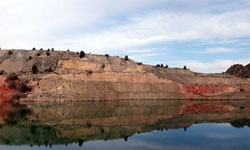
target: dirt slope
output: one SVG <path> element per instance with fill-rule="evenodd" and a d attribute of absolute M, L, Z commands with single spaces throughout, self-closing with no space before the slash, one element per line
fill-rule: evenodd
<path fill-rule="evenodd" d="M 5 84 L 5 76 L 12 72 L 16 73 L 20 79 L 25 80 L 32 89 L 25 98 L 19 99 L 22 101 L 65 101 L 88 100 L 113 100 L 136 99 L 212 99 L 250 99 L 250 78 L 243 78 L 230 75 L 226 73 L 222 74 L 206 74 L 194 73 L 187 69 L 156 67 L 137 63 L 130 59 L 126 61 L 124 58 L 100 55 L 86 54 L 84 58 L 79 58 L 79 54 L 73 52 L 57 51 L 43 51 L 21 50 L 12 50 L 11 52 L 6 50 L 0 50 L 0 69 L 3 73 L 0 86 Z M 38 71 L 36 74 L 32 73 L 32 66 L 37 65 Z"/>

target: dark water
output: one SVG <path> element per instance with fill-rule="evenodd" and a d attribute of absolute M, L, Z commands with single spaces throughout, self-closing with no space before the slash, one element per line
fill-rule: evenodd
<path fill-rule="evenodd" d="M 135 101 L 126 101 L 121 101 L 92 102 L 50 103 L 17 103 L 13 104 L 1 102 L 0 107 L 0 150 L 53 149 L 64 150 L 81 149 L 112 149 L 157 150 L 162 150 L 169 149 L 173 150 L 186 149 L 202 149 L 206 150 L 219 149 L 246 150 L 250 149 L 250 100 L 224 101 L 193 101 L 187 100 L 183 101 L 179 100 Z"/>

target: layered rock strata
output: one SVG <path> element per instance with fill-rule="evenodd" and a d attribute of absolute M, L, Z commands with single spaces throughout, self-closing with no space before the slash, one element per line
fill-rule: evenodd
<path fill-rule="evenodd" d="M 11 55 L 8 51 L 2 50 L 0 53 L 0 70 L 6 73 L 1 76 L 8 76 L 9 73 L 14 72 L 23 80 L 28 80 L 33 89 L 26 97 L 19 100 L 24 101 L 66 101 L 99 100 L 138 100 L 147 99 L 151 100 L 158 99 L 250 99 L 250 78 L 242 78 L 225 74 L 206 74 L 196 73 L 186 69 L 156 67 L 135 62 L 130 59 L 126 61 L 124 58 L 99 55 L 86 54 L 84 58 L 79 58 L 78 54 L 71 52 L 57 51 L 49 52 L 43 51 L 13 50 Z M 32 65 L 36 65 L 38 69 L 38 73 L 32 74 Z M 3 86 L 5 82 L 0 82 Z"/>

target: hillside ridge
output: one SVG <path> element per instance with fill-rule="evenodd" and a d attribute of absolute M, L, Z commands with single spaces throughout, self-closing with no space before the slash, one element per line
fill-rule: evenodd
<path fill-rule="evenodd" d="M 14 73 L 18 76 L 19 80 L 26 83 L 32 90 L 27 92 L 27 96 L 17 99 L 21 101 L 57 101 L 100 100 L 147 99 L 250 99 L 250 77 L 244 78 L 229 74 L 228 72 L 219 74 L 208 74 L 196 73 L 184 68 L 170 68 L 166 67 L 145 65 L 134 61 L 128 58 L 124 58 L 105 55 L 84 54 L 81 59 L 79 53 L 67 51 L 31 50 L 0 50 L 0 69 L 2 74 L 0 78 L 1 82 L 2 91 L 11 89 L 9 83 L 6 82 L 6 79 L 10 73 Z M 4 92 L 5 95 L 9 93 Z"/>

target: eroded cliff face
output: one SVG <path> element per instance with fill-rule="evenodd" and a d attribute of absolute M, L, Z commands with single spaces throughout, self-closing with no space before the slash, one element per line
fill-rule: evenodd
<path fill-rule="evenodd" d="M 201 74 L 192 72 L 186 69 L 155 67 L 138 63 L 131 60 L 126 61 L 124 58 L 89 54 L 80 59 L 77 53 L 58 51 L 53 52 L 39 51 L 18 51 L 14 51 L 10 56 L 7 51 L 0 51 L 0 70 L 6 71 L 6 76 L 11 72 L 15 72 L 19 75 L 21 79 L 28 80 L 34 89 L 24 98 L 19 99 L 22 101 L 61 101 L 96 100 L 136 100 L 148 99 L 152 100 L 159 99 L 250 99 L 250 78 L 241 78 L 224 74 Z M 31 69 L 34 64 L 38 66 L 38 74 L 32 74 Z M 52 70 L 48 71 L 49 67 Z"/>

